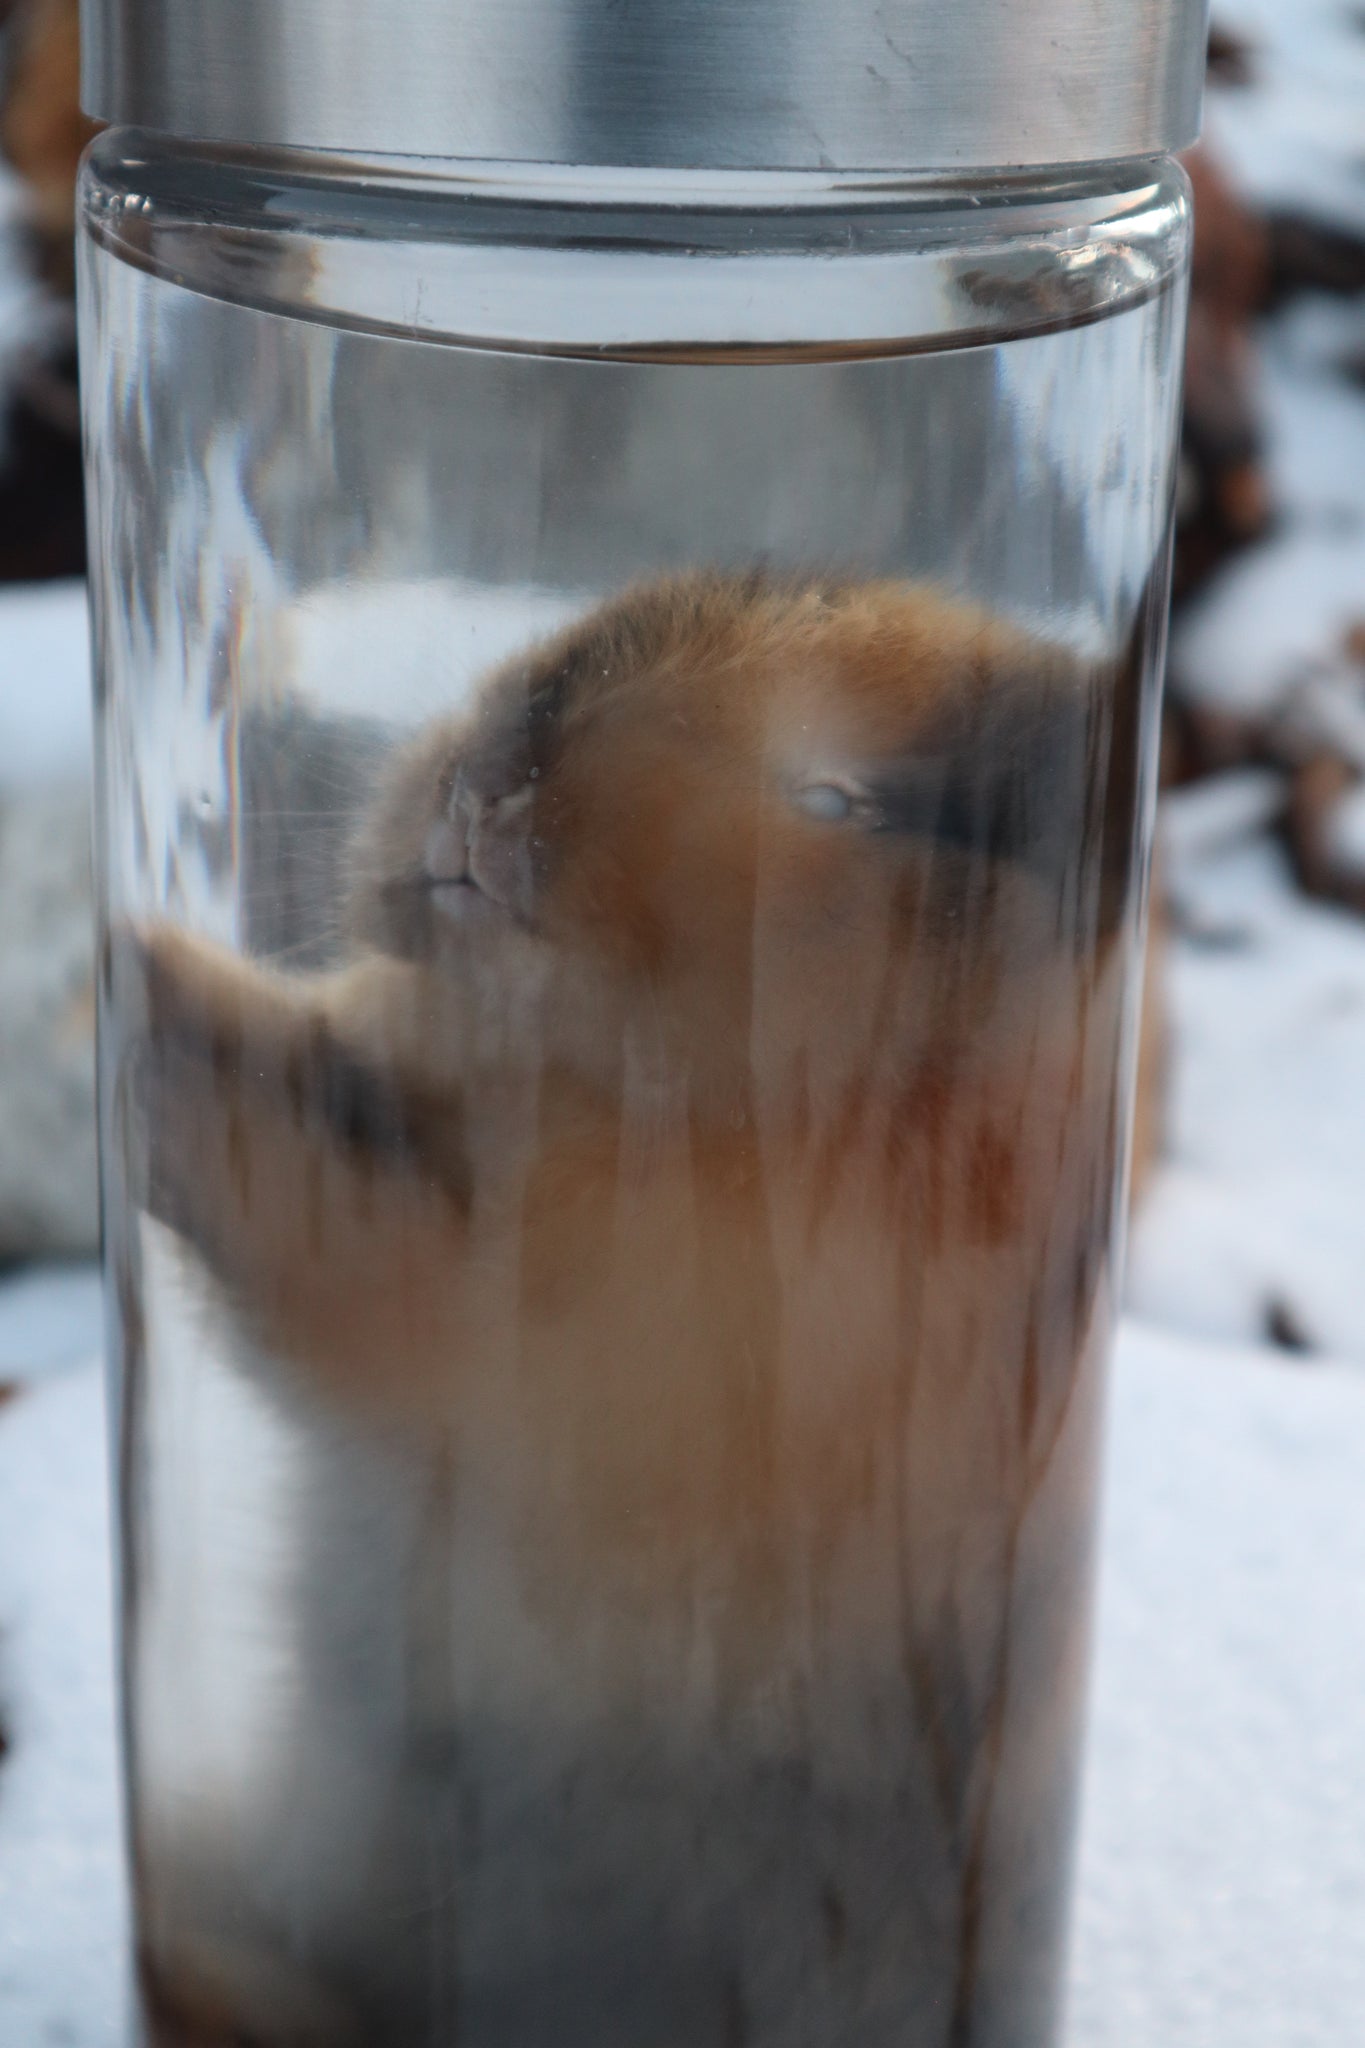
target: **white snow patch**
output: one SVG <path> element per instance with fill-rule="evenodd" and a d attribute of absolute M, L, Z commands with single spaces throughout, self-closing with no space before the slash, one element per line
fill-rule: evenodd
<path fill-rule="evenodd" d="M 1365 687 L 1342 663 L 1342 637 L 1365 618 L 1365 402 L 1345 369 L 1365 361 L 1365 294 L 1343 300 L 1309 295 L 1290 304 L 1258 331 L 1259 396 L 1267 440 L 1267 469 L 1280 529 L 1262 545 L 1235 560 L 1179 625 L 1172 639 L 1172 668 L 1183 689 L 1211 705 L 1260 719 L 1291 705 L 1304 725 L 1351 728 L 1350 754 L 1365 753 Z M 1365 19 L 1357 0 L 1219 0 L 1217 21 L 1251 43 L 1257 82 L 1247 87 L 1210 90 L 1206 126 L 1214 152 L 1253 206 L 1306 213 L 1365 236 Z"/>
<path fill-rule="evenodd" d="M 1365 226 L 1365 181 L 1361 177 L 1361 110 L 1365 103 L 1365 41 L 1356 0 L 1216 0 L 1217 24 L 1250 41 L 1255 73 L 1251 85 L 1210 90 L 1206 106 L 1206 132 L 1221 158 L 1231 167 L 1243 192 L 1269 210 L 1302 212 L 1351 229 Z"/>
<path fill-rule="evenodd" d="M 67 2048 L 127 2048 L 126 1915 L 114 1733 L 105 1433 L 100 1373 L 91 1366 L 22 1394 L 0 1409 L 0 1704 L 11 1747 L 0 1765 L 0 2039 L 16 2048 L 61 2042 Z"/>
<path fill-rule="evenodd" d="M 1224 1353 L 1129 1326 L 1121 1340 L 1113 1403 L 1091 1747 L 1088 1762 L 1068 2048 L 1326 2048 L 1359 2040 L 1365 2005 L 1365 1714 L 1365 1385 L 1332 1367 L 1275 1365 L 1251 1353 Z"/>
<path fill-rule="evenodd" d="M 1255 718 L 1268 717 L 1284 703 L 1361 618 L 1365 607 L 1365 545 L 1355 532 L 1285 531 L 1236 559 L 1188 612 L 1172 638 L 1172 667 L 1184 692 L 1211 706 Z"/>
<path fill-rule="evenodd" d="M 1281 518 L 1300 521 L 1354 542 L 1358 564 L 1365 564 L 1365 409 L 1360 388 L 1346 372 L 1365 347 L 1365 299 L 1338 301 L 1307 297 L 1288 307 L 1261 330 L 1261 395 L 1275 507 Z M 1358 600 L 1365 600 L 1365 588 L 1357 584 Z M 1365 138 L 1365 105 L 1362 101 L 1362 133 Z M 1365 165 L 1360 182 L 1365 190 Z"/>
<path fill-rule="evenodd" d="M 429 717 L 462 708 L 482 674 L 591 607 L 590 593 L 568 597 L 529 586 L 488 587 L 452 578 L 391 581 L 378 589 L 335 583 L 313 589 L 281 611 L 281 644 L 270 663 L 290 694 L 325 708 L 329 715 Z M 385 663 L 383 689 L 376 693 L 375 649 L 383 647 Z"/>
<path fill-rule="evenodd" d="M 22 1381 L 66 1369 L 98 1352 L 103 1340 L 103 1307 L 99 1270 L 94 1264 L 77 1263 L 25 1268 L 0 1283 L 0 1382 Z"/>
<path fill-rule="evenodd" d="M 1292 1367 L 1127 1326 L 1120 1340 L 1112 1412 L 1095 1697 L 1088 1766 L 1068 2047 L 1305 2048 L 1354 2040 L 1365 2003 L 1365 1947 L 1358 1938 L 1365 1890 L 1365 1723 L 1357 1706 L 1365 1690 L 1365 1396 L 1359 1377 L 1328 1366 Z M 20 2048 L 60 2039 L 71 2048 L 124 2048 L 126 1923 L 113 1739 L 102 1404 L 98 1372 L 91 1366 L 22 1395 L 0 1413 L 0 1676 L 14 1743 L 0 1776 L 0 2036 Z"/>
<path fill-rule="evenodd" d="M 28 783 L 89 778 L 91 756 L 91 697 L 89 632 L 84 582 L 74 580 L 0 589 L 0 788 Z"/>
<path fill-rule="evenodd" d="M 1247 768 L 1230 772 L 1181 787 L 1164 798 L 1161 811 L 1161 833 L 1163 856 L 1177 875 L 1190 863 L 1214 855 L 1260 832 L 1275 821 L 1284 803 L 1284 777 L 1272 769 Z"/>
<path fill-rule="evenodd" d="M 1365 1141 L 1365 921 L 1299 896 L 1280 851 L 1266 838 L 1201 839 L 1186 822 L 1253 788 L 1244 778 L 1228 778 L 1167 801 L 1175 823 L 1165 868 L 1175 928 L 1162 962 L 1175 1040 L 1168 1162 L 1158 1170 L 1135 1216 L 1128 1270 L 1128 1302 L 1137 1314 L 1172 1327 L 1243 1342 L 1263 1338 L 1272 1309 L 1284 1308 L 1313 1344 L 1365 1365 L 1365 1205 L 1361 1196 Z"/>

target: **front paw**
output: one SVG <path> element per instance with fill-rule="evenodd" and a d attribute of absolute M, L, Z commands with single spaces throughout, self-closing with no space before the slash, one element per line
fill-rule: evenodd
<path fill-rule="evenodd" d="M 213 1132 L 215 1098 L 231 1092 L 244 1063 L 243 1019 L 231 982 L 237 966 L 229 955 L 166 921 L 139 923 L 124 919 L 109 927 L 101 962 L 105 996 L 106 1070 L 112 1077 L 112 1121 L 131 1196 L 139 1205 L 172 1225 L 182 1225 L 192 1190 L 202 1178 Z"/>
<path fill-rule="evenodd" d="M 112 925 L 105 941 L 104 973 L 112 1027 L 125 1045 L 149 1048 L 155 1054 L 196 1057 L 220 1072 L 229 1071 L 242 1052 L 243 1017 L 241 1000 L 232 983 L 243 971 L 229 953 L 167 921 L 141 922 L 126 920 Z"/>

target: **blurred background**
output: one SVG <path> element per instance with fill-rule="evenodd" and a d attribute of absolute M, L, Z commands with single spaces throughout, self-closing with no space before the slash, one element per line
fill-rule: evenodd
<path fill-rule="evenodd" d="M 1365 1373 L 1365 112 L 1365 9 L 1351 0 L 1226 0 L 1215 7 L 1205 144 L 1189 159 L 1197 206 L 1157 883 L 1146 1027 L 1157 1112 L 1143 1137 L 1128 1276 L 1128 1314 L 1183 1375 L 1227 1366 L 1292 1375 Z M 71 257 L 75 164 L 90 131 L 77 106 L 77 0 L 0 0 L 0 958 L 0 1895 L 16 1837 L 58 1778 L 16 1794 L 19 1741 L 7 1760 L 7 1699 L 24 1691 L 6 1644 L 35 1588 L 6 1550 L 29 1485 L 61 1487 L 99 1462 L 94 1442 L 54 1455 L 52 1473 L 4 1462 L 6 1424 L 26 1383 L 87 1364 L 99 1347 L 88 849 L 89 683 Z M 66 1673 L 67 1688 L 104 1685 L 97 1628 Z M 87 1822 L 104 1827 L 113 1795 L 86 1772 Z M 102 1538 L 84 1495 L 62 1494 L 90 1546 Z"/>
<path fill-rule="evenodd" d="M 1214 12 L 1206 144 L 1191 157 L 1197 221 L 1165 740 L 1163 828 L 1146 1028 L 1156 1114 L 1143 1132 L 1128 1299 L 1142 1318 L 1194 1335 L 1365 1362 L 1365 1218 L 1359 1161 L 1365 1134 L 1365 11 L 1346 0 L 1229 0 Z M 72 286 L 73 178 L 90 128 L 78 112 L 78 0 L 0 0 L 0 896 L 0 1376 L 5 1379 L 94 1344 L 95 1249 L 86 805 L 88 672 Z"/>

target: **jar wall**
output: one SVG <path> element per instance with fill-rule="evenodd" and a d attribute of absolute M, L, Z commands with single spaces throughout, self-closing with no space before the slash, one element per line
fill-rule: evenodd
<path fill-rule="evenodd" d="M 1165 584 L 1186 234 L 1183 179 L 1169 166 L 1049 190 L 702 186 L 604 206 L 592 191 L 238 157 L 213 163 L 114 135 L 86 168 L 82 322 L 96 612 L 106 1253 L 121 1468 L 124 1650 L 132 1830 L 150 2014 L 158 2042 L 727 2042 L 859 2039 L 1023 2048 L 1052 2039 L 1084 1666 L 1097 1402 L 1115 1286 Z"/>

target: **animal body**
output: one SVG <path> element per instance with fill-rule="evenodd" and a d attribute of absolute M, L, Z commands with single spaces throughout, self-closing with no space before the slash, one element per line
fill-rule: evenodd
<path fill-rule="evenodd" d="M 271 1989 L 225 2039 L 390 2041 L 796 2042 L 799 2038 L 1041 2044 L 1051 2025 L 1086 1616 L 1096 1370 L 1106 1336 L 1124 1153 L 1145 714 L 1146 606 L 1118 660 L 1097 667 L 925 587 L 699 574 L 635 587 L 491 676 L 470 712 L 426 727 L 387 766 L 353 843 L 341 965 L 306 976 L 244 959 L 162 922 L 114 931 L 109 954 L 129 1171 L 143 1206 L 178 1236 L 272 1399 L 393 1459 L 410 1496 L 397 1685 L 378 1741 L 365 1699 L 307 1705 L 333 1733 L 321 1788 L 307 1792 L 309 1727 L 277 1767 L 299 1810 L 362 1771 L 379 1785 L 360 1822 L 316 1823 L 344 1897 L 312 1870 L 238 1982 L 316 1981 L 318 2009 Z M 159 1997 L 231 2008 L 231 1967 L 185 1967 L 173 1891 L 143 1900 Z"/>

